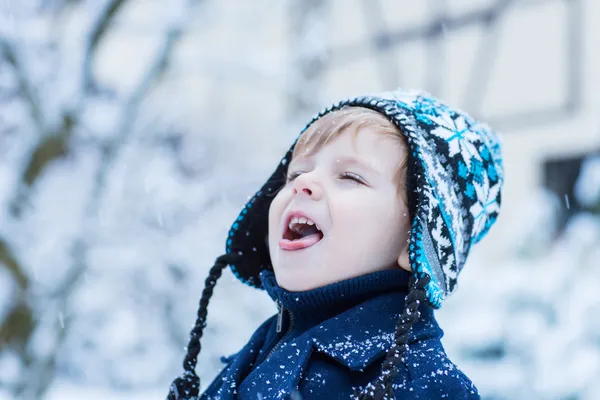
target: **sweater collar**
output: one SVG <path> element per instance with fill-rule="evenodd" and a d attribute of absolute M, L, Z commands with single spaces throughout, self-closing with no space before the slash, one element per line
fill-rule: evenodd
<path fill-rule="evenodd" d="M 282 288 L 278 284 L 274 272 L 269 270 L 264 270 L 261 274 L 261 279 L 263 286 L 271 298 L 292 313 L 299 327 L 308 328 L 337 315 L 371 298 L 390 292 L 406 293 L 408 289 L 408 284 L 410 277 L 410 273 L 401 269 L 391 269 L 371 273 L 341 281 L 311 290 L 298 292 L 292 292 Z"/>

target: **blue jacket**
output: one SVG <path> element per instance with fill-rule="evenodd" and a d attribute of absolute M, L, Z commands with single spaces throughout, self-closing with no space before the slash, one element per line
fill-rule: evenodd
<path fill-rule="evenodd" d="M 387 270 L 369 274 L 305 292 L 290 292 L 278 287 L 273 271 L 262 271 L 261 278 L 264 288 L 276 302 L 280 312 L 262 324 L 239 353 L 224 360 L 226 366 L 210 385 L 200 399 L 238 399 L 243 400 L 272 399 L 350 399 L 355 387 L 363 387 L 378 376 L 386 351 L 391 346 L 398 317 L 402 313 L 410 274 L 401 270 Z M 480 399 L 477 390 L 470 380 L 447 357 L 440 341 L 443 334 L 434 317 L 432 309 L 424 304 L 421 308 L 421 319 L 411 330 L 408 349 L 405 353 L 394 387 L 396 399 Z"/>

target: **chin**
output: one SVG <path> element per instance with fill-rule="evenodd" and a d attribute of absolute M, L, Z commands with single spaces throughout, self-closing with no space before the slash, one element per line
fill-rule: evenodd
<path fill-rule="evenodd" d="M 297 274 L 290 271 L 282 271 L 276 268 L 275 273 L 276 280 L 279 286 L 284 289 L 291 292 L 298 292 L 310 290 L 316 288 L 320 286 L 317 282 L 311 281 L 306 281 L 306 271 L 302 271 L 302 275 L 298 276 Z"/>

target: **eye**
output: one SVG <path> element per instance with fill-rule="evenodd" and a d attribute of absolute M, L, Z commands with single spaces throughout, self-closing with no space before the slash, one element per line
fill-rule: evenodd
<path fill-rule="evenodd" d="M 295 172 L 289 173 L 286 178 L 286 182 L 288 182 L 288 183 L 292 181 L 297 177 L 303 173 L 301 171 L 297 171 Z"/>
<path fill-rule="evenodd" d="M 365 182 L 360 175 L 350 172 L 344 172 L 340 174 L 340 179 L 345 180 L 349 180 L 354 181 L 361 184 L 366 184 Z M 305 172 L 300 171 L 296 171 L 296 172 L 289 173 L 286 178 L 286 183 L 288 183 L 292 181 L 300 175 L 304 173 Z"/>
<path fill-rule="evenodd" d="M 365 184 L 365 181 L 357 174 L 350 172 L 343 172 L 340 176 L 341 179 L 347 180 L 351 180 L 361 184 Z"/>

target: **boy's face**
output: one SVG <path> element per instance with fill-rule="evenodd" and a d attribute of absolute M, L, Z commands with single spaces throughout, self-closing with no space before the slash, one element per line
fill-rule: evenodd
<path fill-rule="evenodd" d="M 401 267 L 410 270 L 408 259 L 408 242 L 410 223 L 407 208 L 398 192 L 395 173 L 402 160 L 406 158 L 406 151 L 398 139 L 377 132 L 375 127 L 362 127 L 355 138 L 350 131 L 343 132 L 311 156 L 300 155 L 291 161 L 287 172 L 290 179 L 273 200 L 269 212 L 269 244 L 271 260 L 278 283 L 281 287 L 290 291 L 303 291 L 380 270 Z M 290 232 L 288 221 L 292 212 L 299 212 L 312 220 L 321 230 L 322 234 L 313 227 L 299 225 L 296 229 L 300 234 Z"/>

